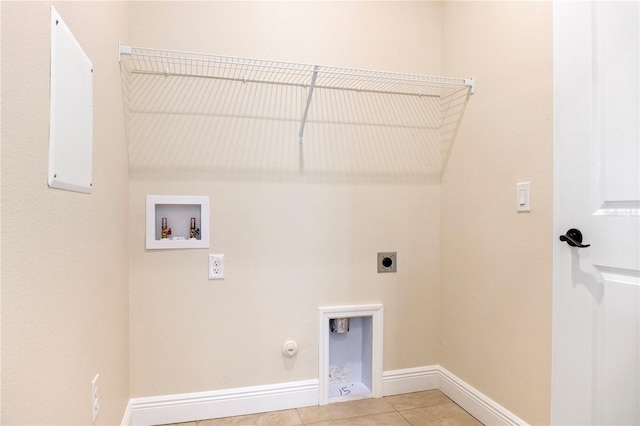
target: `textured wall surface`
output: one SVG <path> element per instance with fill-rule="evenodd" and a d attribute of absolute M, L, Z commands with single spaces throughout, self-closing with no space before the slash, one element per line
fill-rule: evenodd
<path fill-rule="evenodd" d="M 476 93 L 470 101 L 442 183 L 441 247 L 442 269 L 442 365 L 531 424 L 548 424 L 550 419 L 552 255 L 552 29 L 551 2 L 445 2 L 443 6 L 443 74 L 473 74 L 477 81 Z M 516 182 L 531 181 L 531 213 L 516 213 Z"/>
<path fill-rule="evenodd" d="M 319 138 L 312 122 L 308 126 L 309 138 L 300 152 L 295 131 L 283 135 L 272 129 L 279 128 L 270 120 L 261 127 L 229 125 L 231 130 L 203 140 L 211 156 L 212 168 L 184 167 L 182 148 L 201 135 L 193 132 L 188 120 L 205 120 L 193 112 L 181 116 L 183 129 L 173 135 L 173 144 L 149 146 L 149 154 L 164 159 L 166 166 L 149 168 L 137 162 L 132 166 L 130 191 L 131 377 L 132 396 L 140 396 L 210 390 L 317 378 L 317 310 L 319 306 L 383 303 L 385 311 L 384 340 L 384 369 L 390 370 L 438 363 L 439 295 L 439 185 L 429 176 L 414 173 L 394 156 L 393 150 L 407 152 L 406 141 L 385 138 L 384 128 L 367 140 L 349 139 L 353 126 L 336 126 Z M 185 4 L 140 2 L 132 5 L 132 45 L 149 47 L 438 75 L 440 68 L 440 3 L 333 2 L 283 3 L 194 2 Z M 211 250 L 144 251 L 144 202 L 146 194 L 209 195 L 211 203 Z M 398 251 L 398 274 L 377 274 L 376 253 L 383 251 Z M 225 253 L 225 280 L 207 280 L 207 253 Z M 294 360 L 285 363 L 279 349 L 286 339 L 297 340 L 300 352 Z M 180 87 L 207 89 L 207 83 L 184 80 L 167 85 L 167 91 Z M 158 123 L 176 119 L 175 114 L 156 113 Z M 233 102 L 228 96 L 207 98 L 211 104 Z M 350 113 L 344 104 L 335 104 L 344 115 Z M 143 139 L 130 139 L 137 150 Z M 296 97 L 294 115 L 302 113 Z M 264 99 L 264 92 L 254 92 L 255 99 Z M 143 125 L 134 123 L 132 135 Z M 227 158 L 222 165 L 215 160 L 221 156 Z"/>
<path fill-rule="evenodd" d="M 317 310 L 318 306 L 384 303 L 384 370 L 440 364 L 531 424 L 549 423 L 551 356 L 552 84 L 551 3 L 541 2 L 61 2 L 54 4 L 94 63 L 94 135 L 93 194 L 86 195 L 47 188 L 49 101 L 49 2 L 2 2 L 2 289 L 2 422 L 9 424 L 87 424 L 90 420 L 90 380 L 101 373 L 101 424 L 119 424 L 129 397 L 194 392 L 317 378 Z M 401 117 L 404 111 L 375 97 L 330 93 L 318 96 L 302 147 L 297 144 L 297 128 L 307 91 L 274 91 L 247 85 L 215 84 L 205 79 L 139 78 L 135 99 L 123 110 L 122 83 L 128 90 L 135 80 L 122 77 L 115 55 L 118 41 L 139 46 L 403 72 L 477 78 L 477 89 L 468 106 L 441 183 L 433 171 L 433 140 L 418 144 L 412 130 L 371 126 L 371 120 L 392 110 Z M 211 203 L 211 249 L 145 251 L 145 195 L 209 195 Z M 515 206 L 515 182 L 531 181 L 532 212 L 517 214 Z M 226 275 L 223 281 L 207 280 L 207 254 L 225 253 Z M 398 251 L 398 273 L 376 274 L 375 259 L 379 251 Z M 283 360 L 279 346 L 289 338 L 299 342 L 299 354 L 292 360 Z M 256 109 L 268 118 L 250 119 Z M 363 107 L 367 114 L 357 115 L 352 106 Z"/>
<path fill-rule="evenodd" d="M 116 52 L 118 40 L 128 38 L 129 4 L 117 2 L 55 2 L 55 7 L 93 63 L 94 92 L 93 191 L 90 195 L 47 188 L 49 113 L 50 2 L 2 2 L 2 376 L 2 424 L 91 424 L 91 380 L 99 372 L 100 412 L 95 424 L 120 424 L 128 399 L 128 171 L 119 74 Z"/>

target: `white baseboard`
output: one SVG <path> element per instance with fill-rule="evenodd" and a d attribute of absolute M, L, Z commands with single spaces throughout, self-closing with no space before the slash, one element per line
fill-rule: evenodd
<path fill-rule="evenodd" d="M 137 426 L 186 422 L 205 419 L 240 415 L 318 405 L 318 380 L 306 380 L 295 382 L 204 392 L 137 398 L 131 398 L 132 416 L 132 425 Z"/>
<path fill-rule="evenodd" d="M 131 400 L 129 400 L 125 409 L 125 412 L 122 419 L 121 426 L 129 426 L 133 424 L 132 413 L 132 405 Z"/>
<path fill-rule="evenodd" d="M 432 366 L 395 370 L 383 372 L 383 396 L 387 396 L 429 390 L 438 389 L 439 385 L 439 366 Z"/>
<path fill-rule="evenodd" d="M 137 426 L 175 423 L 248 414 L 318 405 L 319 399 L 319 386 L 318 379 L 269 385 L 204 392 L 137 398 L 131 398 L 121 426 Z M 383 372 L 383 396 L 438 389 L 479 420 L 486 425 L 524 425 L 528 424 L 441 366 L 428 366 Z"/>
<path fill-rule="evenodd" d="M 526 422 L 518 417 L 514 414 L 453 374 L 443 367 L 439 366 L 440 383 L 438 389 L 485 425 L 518 425 L 527 426 Z"/>

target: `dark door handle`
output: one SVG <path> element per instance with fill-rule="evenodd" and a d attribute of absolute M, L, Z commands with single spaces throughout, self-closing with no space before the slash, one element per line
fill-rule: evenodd
<path fill-rule="evenodd" d="M 578 229 L 572 228 L 567 231 L 565 235 L 562 235 L 558 238 L 562 241 L 567 242 L 570 246 L 574 247 L 585 248 L 590 246 L 590 244 L 582 244 L 583 238 L 582 233 Z"/>

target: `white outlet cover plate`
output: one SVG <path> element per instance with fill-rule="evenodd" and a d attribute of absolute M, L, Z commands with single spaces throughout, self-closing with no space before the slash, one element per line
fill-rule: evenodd
<path fill-rule="evenodd" d="M 224 254 L 209 254 L 208 271 L 208 277 L 210 280 L 217 279 L 224 279 Z"/>
<path fill-rule="evenodd" d="M 94 378 L 91 383 L 92 387 L 92 424 L 94 423 L 96 419 L 99 412 L 98 388 L 98 383 L 99 375 L 98 373 Z"/>

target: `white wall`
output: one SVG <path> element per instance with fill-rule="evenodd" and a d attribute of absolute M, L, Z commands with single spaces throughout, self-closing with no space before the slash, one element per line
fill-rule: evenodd
<path fill-rule="evenodd" d="M 444 2 L 443 7 L 443 74 L 475 75 L 476 91 L 468 105 L 442 184 L 441 246 L 442 268 L 442 349 L 440 364 L 531 424 L 550 424 L 552 269 L 552 15 L 550 2 Z M 531 181 L 531 213 L 516 213 L 516 182 Z"/>
<path fill-rule="evenodd" d="M 2 384 L 1 421 L 5 424 L 91 424 L 91 380 L 99 373 L 100 414 L 95 424 L 120 424 L 128 399 L 128 259 L 127 255 L 128 187 L 127 152 L 124 133 L 120 79 L 116 50 L 118 39 L 127 40 L 129 24 L 129 4 L 119 2 L 61 2 L 54 5 L 94 64 L 94 110 L 93 193 L 89 195 L 47 188 L 49 112 L 50 2 L 6 2 L 1 3 L 2 21 L 2 219 Z"/>
<path fill-rule="evenodd" d="M 357 158 L 349 157 L 348 148 L 327 136 L 313 143 L 312 125 L 304 147 L 305 158 L 314 168 L 299 172 L 296 132 L 289 136 L 271 133 L 271 122 L 256 130 L 250 120 L 245 127 L 219 135 L 214 129 L 203 138 L 206 149 L 192 143 L 200 135 L 187 123 L 166 142 L 161 131 L 153 142 L 143 136 L 142 127 L 155 128 L 176 117 L 168 114 L 148 118 L 134 112 L 132 132 L 141 136 L 131 138 L 133 153 L 130 190 L 131 380 L 132 397 L 210 390 L 317 378 L 317 307 L 330 305 L 383 303 L 385 307 L 385 371 L 438 363 L 439 297 L 439 186 L 402 163 L 389 171 L 383 150 L 362 140 L 360 146 L 370 164 L 379 165 L 360 174 Z M 226 2 L 152 3 L 132 3 L 132 44 L 139 46 L 439 75 L 440 67 L 440 3 L 333 2 Z M 211 250 L 144 251 L 144 197 L 148 194 L 210 195 L 211 202 Z M 224 281 L 207 281 L 207 253 L 225 253 L 226 268 Z M 398 251 L 398 274 L 377 274 L 376 252 Z M 292 362 L 284 362 L 279 348 L 287 338 L 298 341 L 300 352 Z M 211 157 L 209 168 L 197 158 L 184 161 L 196 149 Z M 181 82 L 195 96 L 209 82 Z M 371 142 L 391 147 L 403 141 L 380 138 Z M 210 102 L 230 102 L 225 98 L 211 97 Z M 313 162 L 320 158 L 329 160 L 319 165 Z"/>
<path fill-rule="evenodd" d="M 2 420 L 6 423 L 86 423 L 90 413 L 89 382 L 97 371 L 102 375 L 101 423 L 119 423 L 127 397 L 211 390 L 314 378 L 317 374 L 317 306 L 337 304 L 380 303 L 385 304 L 385 371 L 439 363 L 532 424 L 549 422 L 551 291 L 551 67 L 551 5 L 544 2 L 321 2 L 59 2 L 56 6 L 96 65 L 95 94 L 94 193 L 89 196 L 47 189 L 49 2 L 2 2 L 2 361 Z M 297 143 L 268 134 L 254 143 L 262 128 L 243 129 L 222 140 L 210 139 L 210 148 L 226 166 L 195 170 L 170 161 L 190 152 L 194 125 L 170 136 L 176 142 L 171 148 L 135 145 L 140 133 L 129 139 L 135 156 L 128 172 L 115 48 L 119 39 L 134 45 L 427 74 L 477 77 L 478 88 L 468 107 L 442 185 L 400 161 L 389 168 L 383 149 L 365 150 L 374 169 L 360 175 L 356 159 L 328 137 L 320 152 L 328 158 L 310 173 L 280 166 L 298 157 Z M 153 251 L 144 250 L 144 196 L 148 194 L 210 195 L 211 199 L 211 250 Z M 532 213 L 515 214 L 515 181 L 532 181 Z M 226 253 L 227 269 L 224 281 L 206 280 L 207 253 Z M 399 273 L 376 274 L 375 253 L 397 250 Z M 297 339 L 301 351 L 293 361 L 283 361 L 279 347 L 285 339 Z M 171 154 L 149 168 L 141 159 Z M 160 114 L 147 130 L 150 135 L 162 123 Z M 401 143 L 380 138 L 373 141 L 387 147 Z M 32 400 L 44 401 L 33 411 Z M 315 148 L 307 144 L 305 156 Z"/>

